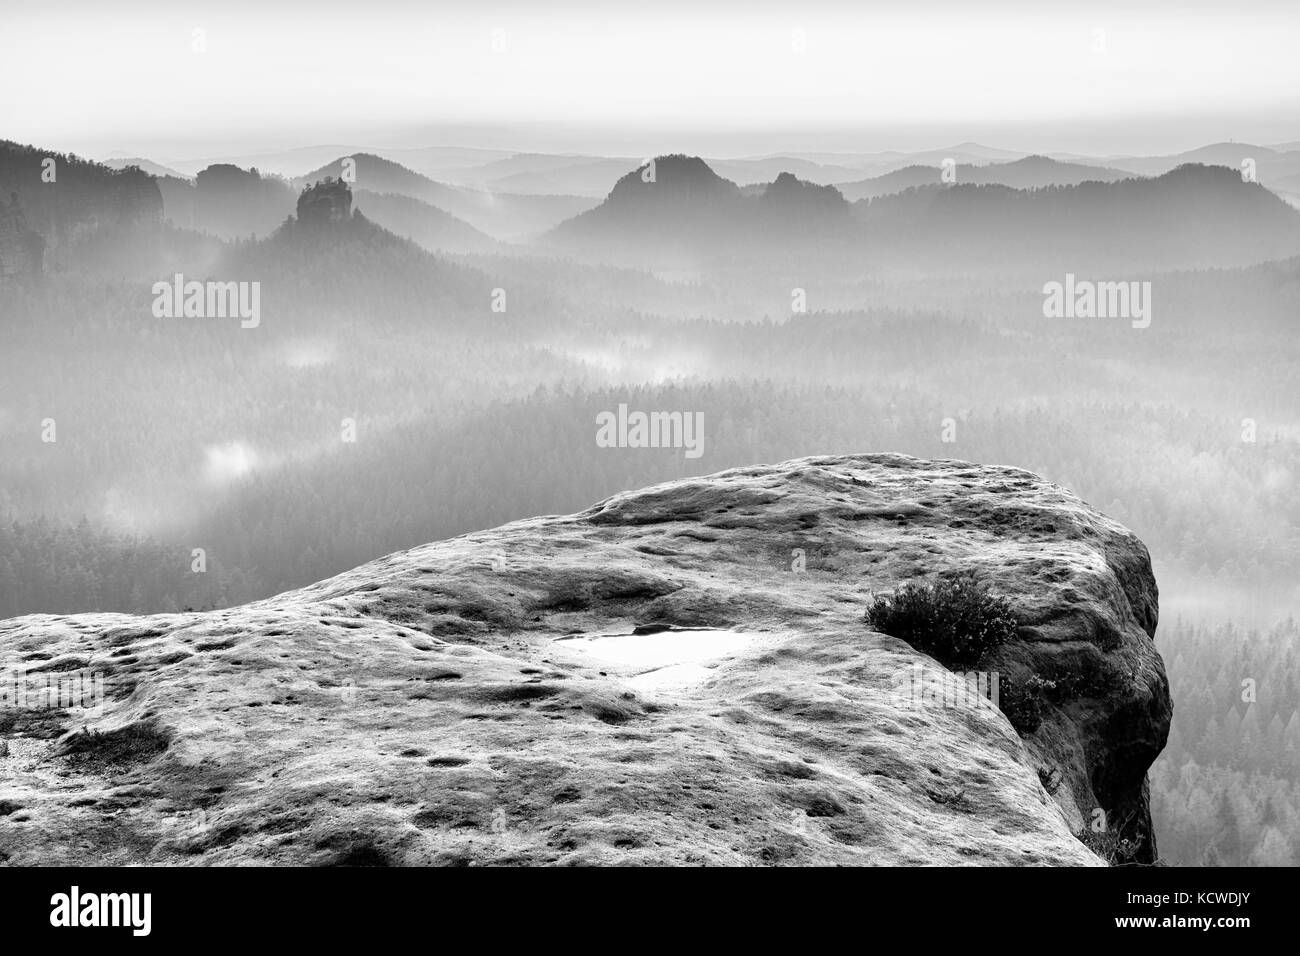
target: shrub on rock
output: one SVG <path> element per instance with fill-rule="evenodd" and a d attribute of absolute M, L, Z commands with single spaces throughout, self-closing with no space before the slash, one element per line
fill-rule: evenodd
<path fill-rule="evenodd" d="M 973 572 L 962 572 L 925 585 L 908 584 L 895 593 L 877 596 L 865 616 L 869 623 L 882 632 L 898 638 L 950 668 L 974 665 L 990 650 L 1008 641 L 1015 633 L 1018 622 L 1008 602 L 992 594 Z"/>

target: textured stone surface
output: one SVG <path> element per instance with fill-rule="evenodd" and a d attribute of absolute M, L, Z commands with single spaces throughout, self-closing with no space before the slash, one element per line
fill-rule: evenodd
<path fill-rule="evenodd" d="M 1153 643 L 1158 601 L 1146 549 L 1132 534 L 1058 487 L 1015 469 L 875 455 L 814 458 L 734 470 L 618 495 L 575 515 L 531 519 L 388 556 L 326 581 L 245 607 L 202 614 L 31 616 L 0 623 L 0 667 L 105 673 L 106 706 L 89 720 L 76 711 L 1 711 L 11 746 L 0 762 L 0 858 L 10 863 L 332 863 L 1095 864 L 1100 861 L 1075 838 L 1099 807 L 1151 856 L 1144 772 L 1163 745 L 1171 712 L 1166 679 Z M 991 662 L 1007 681 L 1033 671 L 1058 682 L 1041 728 L 1023 740 L 995 707 L 915 705 L 909 693 L 912 665 L 924 663 L 935 686 L 958 680 L 902 642 L 871 630 L 862 620 L 872 592 L 970 567 L 983 572 L 1024 618 L 1020 636 Z M 626 631 L 651 623 L 734 629 L 754 636 L 697 683 L 638 691 L 627 684 L 638 668 L 601 664 L 564 636 Z M 146 726 L 146 745 L 107 761 L 74 752 L 81 725 L 105 731 Z M 807 570 L 791 569 L 801 548 Z"/>

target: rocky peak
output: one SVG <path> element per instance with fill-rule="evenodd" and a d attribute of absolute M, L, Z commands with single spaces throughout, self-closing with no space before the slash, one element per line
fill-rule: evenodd
<path fill-rule="evenodd" d="M 352 194 L 350 186 L 341 179 L 327 178 L 305 189 L 297 200 L 297 220 L 303 226 L 309 228 L 326 228 L 333 224 L 348 221 L 352 215 Z"/>
<path fill-rule="evenodd" d="M 0 853 L 13 864 L 159 861 L 293 863 L 661 863 L 1098 864 L 1076 836 L 1099 819 L 1143 861 L 1154 857 L 1144 775 L 1168 734 L 1171 699 L 1154 640 L 1158 597 L 1146 549 L 1134 535 L 1061 488 L 1017 469 L 884 455 L 819 457 L 741 468 L 617 495 L 574 515 L 535 518 L 390 555 L 323 582 L 240 608 L 195 614 L 31 616 L 0 623 L 0 667 L 62 674 L 79 667 L 104 674 L 104 709 L 90 720 L 56 711 L 10 720 L 11 748 L 0 796 L 13 809 L 0 833 Z M 1042 681 L 1041 715 L 1020 731 L 986 699 L 948 707 L 967 680 L 863 621 L 873 593 L 953 571 L 975 571 L 1015 607 L 1018 635 L 981 665 L 1008 687 Z M 85 722 L 101 736 L 77 736 Z"/>
<path fill-rule="evenodd" d="M 625 216 L 649 217 L 637 221 L 653 226 L 660 217 L 687 215 L 693 222 L 696 218 L 736 207 L 744 197 L 734 183 L 719 176 L 699 157 L 674 154 L 656 157 L 651 163 L 644 164 L 619 179 L 602 205 L 584 215 L 615 219 Z"/>
<path fill-rule="evenodd" d="M 833 224 L 842 224 L 848 221 L 850 208 L 840 191 L 833 186 L 824 186 L 801 180 L 788 172 L 783 172 L 766 187 L 761 197 L 765 213 L 787 228 L 802 226 L 823 227 Z"/>

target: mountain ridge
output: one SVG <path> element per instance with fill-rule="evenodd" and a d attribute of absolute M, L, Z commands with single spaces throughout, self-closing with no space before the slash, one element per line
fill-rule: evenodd
<path fill-rule="evenodd" d="M 1109 167 L 1066 162 L 1035 154 L 1014 160 L 977 165 L 958 163 L 954 168 L 954 183 L 980 185 L 1001 185 L 1019 189 L 1042 188 L 1055 185 L 1074 185 L 1086 181 L 1109 181 L 1135 177 L 1134 173 Z M 885 174 L 861 180 L 835 184 L 850 202 L 899 192 L 910 187 L 942 184 L 942 166 L 926 166 L 913 164 Z"/>
<path fill-rule="evenodd" d="M 836 187 L 791 186 L 802 181 L 786 172 L 766 187 L 741 187 L 719 176 L 701 158 L 676 154 L 660 157 L 623 176 L 600 205 L 558 225 L 544 241 L 599 257 L 629 253 L 713 260 L 737 256 L 858 256 L 881 267 L 923 268 L 937 272 L 988 268 L 999 270 L 1159 269 L 1250 264 L 1300 253 L 1300 216 L 1283 199 L 1225 167 L 1185 164 L 1154 178 L 1132 177 L 1029 189 L 967 183 L 920 186 L 850 204 Z M 811 201 L 775 203 L 774 196 L 797 196 Z"/>

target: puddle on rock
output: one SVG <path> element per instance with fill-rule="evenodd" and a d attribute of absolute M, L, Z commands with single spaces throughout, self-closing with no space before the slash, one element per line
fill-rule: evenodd
<path fill-rule="evenodd" d="M 642 634 L 617 634 L 563 638 L 558 641 L 565 649 L 578 651 L 594 660 L 632 675 L 623 681 L 635 690 L 652 691 L 685 687 L 703 682 L 713 674 L 713 669 L 703 664 L 733 654 L 749 646 L 760 634 L 710 629 L 672 629 Z"/>

